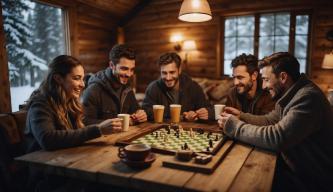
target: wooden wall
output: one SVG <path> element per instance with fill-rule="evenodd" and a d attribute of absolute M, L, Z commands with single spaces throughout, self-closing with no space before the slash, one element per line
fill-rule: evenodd
<path fill-rule="evenodd" d="M 116 42 L 117 38 L 117 19 L 111 14 L 106 11 L 102 10 L 80 3 L 77 7 L 77 42 L 76 44 L 77 56 L 81 62 L 82 61 L 85 67 L 86 72 L 96 72 L 107 67 L 108 65 L 108 55 L 109 51 Z"/>
<path fill-rule="evenodd" d="M 333 70 L 323 70 L 320 66 L 325 52 L 329 52 L 329 47 L 333 48 L 333 42 L 329 42 L 325 39 L 325 35 L 328 30 L 333 29 L 333 12 L 331 11 L 332 1 L 326 0 L 319 0 L 315 1 L 307 0 L 292 0 L 288 1 L 268 0 L 253 1 L 243 0 L 209 0 L 213 13 L 213 20 L 202 23 L 188 23 L 182 22 L 177 19 L 178 13 L 182 0 L 157 0 L 152 2 L 141 11 L 136 18 L 132 19 L 125 27 L 125 42 L 137 49 L 138 56 L 137 61 L 137 87 L 138 91 L 144 91 L 148 83 L 159 76 L 157 65 L 155 63 L 161 53 L 169 51 L 173 51 L 173 44 L 169 42 L 170 36 L 174 33 L 181 33 L 185 40 L 189 39 L 197 41 L 197 51 L 189 54 L 188 73 L 193 76 L 220 78 L 221 73 L 220 54 L 218 43 L 221 39 L 219 35 L 220 26 L 219 15 L 234 15 L 252 13 L 264 11 L 273 11 L 297 9 L 310 9 L 313 13 L 312 40 L 310 46 L 310 57 L 311 69 L 310 76 L 325 92 L 328 86 L 333 87 Z M 184 53 L 180 53 L 184 58 Z"/>

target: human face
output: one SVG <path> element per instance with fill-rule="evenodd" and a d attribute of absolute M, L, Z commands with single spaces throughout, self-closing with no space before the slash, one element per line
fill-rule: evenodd
<path fill-rule="evenodd" d="M 233 69 L 233 78 L 234 84 L 237 90 L 238 94 L 244 95 L 246 94 L 252 89 L 254 81 L 256 81 L 256 76 L 252 75 L 254 74 L 250 75 L 247 71 L 247 67 L 244 65 L 240 65 L 234 68 Z"/>
<path fill-rule="evenodd" d="M 284 89 L 280 80 L 272 71 L 272 66 L 266 66 L 261 69 L 263 83 L 262 88 L 268 90 L 273 100 L 277 100 L 283 95 L 284 91 Z"/>
<path fill-rule="evenodd" d="M 160 69 L 161 73 L 161 78 L 162 80 L 169 89 L 173 88 L 177 85 L 179 78 L 180 73 L 180 69 L 177 66 L 175 62 L 172 62 L 172 63 L 164 65 L 162 65 Z"/>
<path fill-rule="evenodd" d="M 113 73 L 121 84 L 125 85 L 129 82 L 130 78 L 134 75 L 135 65 L 135 60 L 131 60 L 124 57 L 122 57 L 121 59 L 120 57 L 119 63 L 115 65 L 111 63 L 110 65 L 113 71 Z"/>
<path fill-rule="evenodd" d="M 66 96 L 69 98 L 73 98 L 78 99 L 80 96 L 81 92 L 83 89 L 85 85 L 83 80 L 84 74 L 84 70 L 82 66 L 81 65 L 77 65 L 79 66 L 74 67 L 71 72 L 64 77 L 60 81 L 66 93 Z"/>

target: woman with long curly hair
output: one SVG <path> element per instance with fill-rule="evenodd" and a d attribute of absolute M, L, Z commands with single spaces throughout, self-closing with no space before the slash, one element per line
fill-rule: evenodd
<path fill-rule="evenodd" d="M 105 120 L 99 124 L 86 126 L 82 123 L 82 117 L 83 111 L 79 101 L 81 92 L 84 87 L 83 76 L 84 78 L 84 70 L 80 61 L 73 57 L 65 55 L 61 55 L 53 59 L 53 60 L 49 65 L 49 69 L 47 77 L 36 91 L 34 91 L 29 100 L 27 107 L 28 111 L 25 135 L 26 133 L 28 141 L 27 151 L 29 152 L 41 149 L 50 150 L 75 146 L 79 145 L 88 140 L 99 137 L 104 134 L 108 134 L 122 130 L 121 129 L 121 120 L 117 118 Z"/>

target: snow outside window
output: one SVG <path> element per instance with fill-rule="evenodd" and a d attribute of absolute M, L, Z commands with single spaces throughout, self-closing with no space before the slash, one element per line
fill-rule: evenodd
<path fill-rule="evenodd" d="M 19 105 L 24 104 L 29 98 L 31 94 L 40 84 L 47 72 L 48 67 L 47 64 L 56 56 L 66 53 L 65 44 L 65 30 L 63 16 L 63 9 L 39 3 L 33 2 L 29 0 L 1 0 L 4 23 L 4 27 L 6 39 L 6 46 L 8 58 L 10 84 L 12 111 L 19 111 Z"/>

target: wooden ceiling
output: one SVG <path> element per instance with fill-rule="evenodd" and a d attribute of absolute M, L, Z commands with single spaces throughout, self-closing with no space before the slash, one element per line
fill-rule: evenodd
<path fill-rule="evenodd" d="M 103 10 L 107 11 L 113 15 L 118 18 L 122 18 L 124 17 L 131 12 L 131 10 L 135 8 L 142 0 L 77 0 L 80 2 L 90 6 L 93 7 Z"/>

